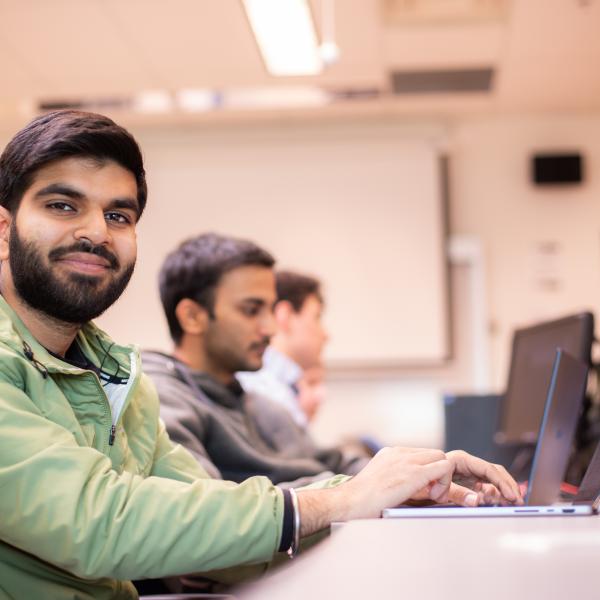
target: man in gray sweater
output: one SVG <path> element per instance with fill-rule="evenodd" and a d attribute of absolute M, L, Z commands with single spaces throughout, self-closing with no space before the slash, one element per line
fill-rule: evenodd
<path fill-rule="evenodd" d="M 305 430 L 296 423 L 285 408 L 263 397 L 245 393 L 234 375 L 239 371 L 255 371 L 261 367 L 263 354 L 276 328 L 272 310 L 276 300 L 274 259 L 268 252 L 248 241 L 211 234 L 205 234 L 184 242 L 166 258 L 160 273 L 160 294 L 175 348 L 171 356 L 157 352 L 143 352 L 144 371 L 153 379 L 160 397 L 161 414 L 172 440 L 186 446 L 213 476 L 240 482 L 253 475 L 265 475 L 275 483 L 298 485 L 330 476 L 334 473 L 355 474 L 367 463 L 363 456 L 349 456 L 339 450 L 318 448 Z"/>

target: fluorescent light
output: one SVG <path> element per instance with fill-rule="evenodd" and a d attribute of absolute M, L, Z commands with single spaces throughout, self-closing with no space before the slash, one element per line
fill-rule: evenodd
<path fill-rule="evenodd" d="M 147 90 L 136 94 L 133 101 L 133 107 L 135 111 L 142 113 L 167 113 L 173 110 L 173 100 L 169 92 L 161 90 Z"/>
<path fill-rule="evenodd" d="M 323 63 L 319 53 L 319 46 L 309 7 L 306 0 L 243 0 L 246 12 L 268 71 L 273 75 L 284 76 L 314 75 L 320 73 L 323 67 Z"/>
<path fill-rule="evenodd" d="M 262 109 L 295 108 L 306 108 L 323 106 L 331 102 L 331 97 L 329 93 L 317 87 L 311 86 L 287 86 L 283 87 L 273 87 L 238 89 L 230 89 L 223 93 L 223 107 L 229 109 Z"/>
<path fill-rule="evenodd" d="M 217 107 L 217 93 L 211 90 L 201 89 L 181 89 L 175 95 L 176 103 L 179 108 L 186 112 L 204 112 L 212 110 Z"/>

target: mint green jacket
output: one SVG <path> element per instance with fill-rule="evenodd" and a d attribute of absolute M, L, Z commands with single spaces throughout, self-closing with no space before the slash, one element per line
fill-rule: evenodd
<path fill-rule="evenodd" d="M 97 365 L 131 381 L 121 406 L 112 410 L 96 373 L 77 368 L 52 356 L 33 337 L 5 301 L 0 296 L 0 598 L 47 599 L 137 599 L 134 587 L 126 580 L 212 570 L 271 560 L 280 542 L 283 508 L 282 492 L 263 477 L 253 477 L 240 485 L 211 479 L 186 450 L 171 443 L 159 418 L 158 397 L 148 378 L 140 373 L 140 357 L 133 347 L 118 346 L 93 324 L 84 326 L 77 338 L 82 351 Z M 110 446 L 111 429 L 115 439 Z"/>

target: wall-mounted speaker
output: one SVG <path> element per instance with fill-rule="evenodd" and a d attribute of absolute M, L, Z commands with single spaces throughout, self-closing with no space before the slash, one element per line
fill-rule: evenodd
<path fill-rule="evenodd" d="M 577 153 L 538 153 L 533 156 L 531 162 L 531 170 L 533 182 L 538 185 L 577 184 L 581 183 L 583 179 L 583 158 L 581 154 Z"/>

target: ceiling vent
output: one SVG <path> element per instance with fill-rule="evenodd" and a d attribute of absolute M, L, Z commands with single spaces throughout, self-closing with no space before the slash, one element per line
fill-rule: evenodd
<path fill-rule="evenodd" d="M 487 92 L 491 91 L 494 72 L 493 68 L 473 69 L 398 71 L 391 72 L 391 81 L 393 93 L 401 95 L 406 94 L 422 94 L 437 93 L 441 94 L 471 92 Z"/>
<path fill-rule="evenodd" d="M 88 110 L 92 111 L 103 110 L 111 110 L 128 108 L 131 104 L 131 100 L 127 98 L 100 98 L 96 99 L 52 99 L 40 100 L 37 105 L 38 111 L 43 112 L 68 109 L 77 110 Z"/>

